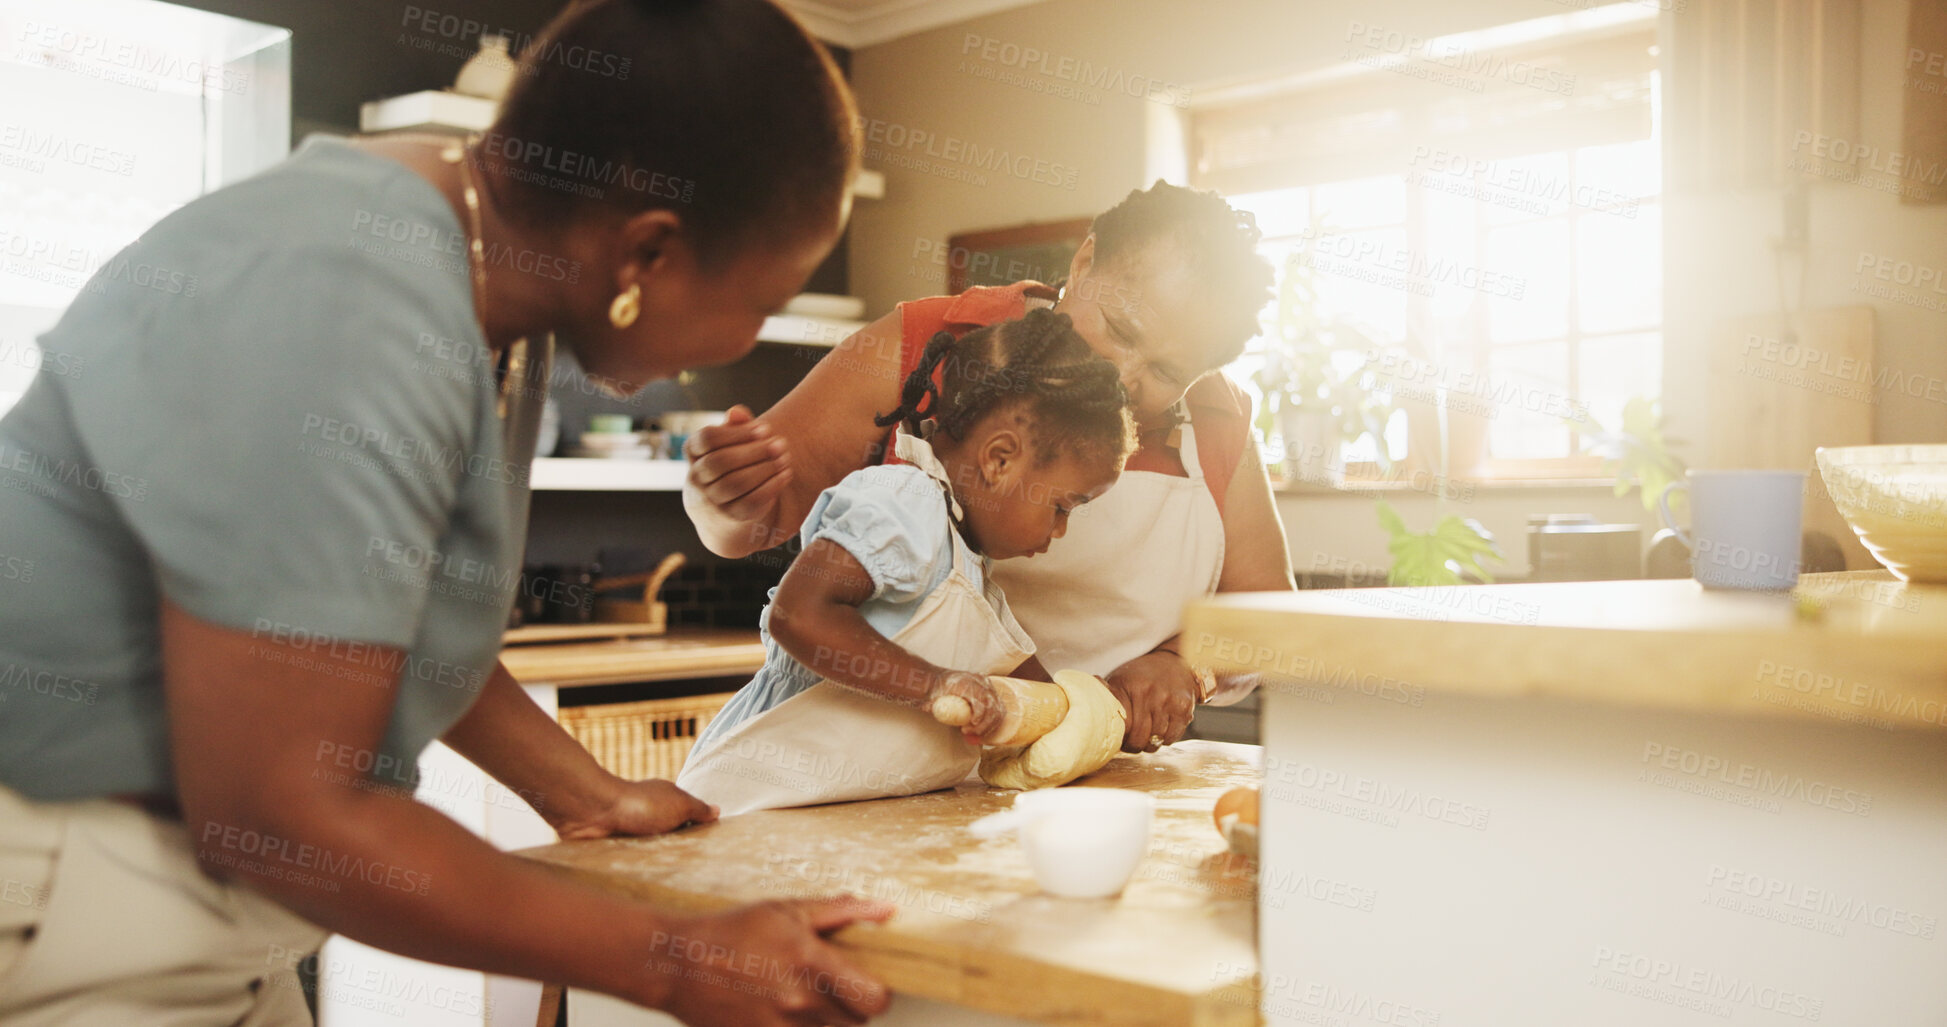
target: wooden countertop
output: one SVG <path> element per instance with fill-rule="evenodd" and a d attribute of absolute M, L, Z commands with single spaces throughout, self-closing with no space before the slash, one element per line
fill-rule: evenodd
<path fill-rule="evenodd" d="M 1191 740 L 1149 756 L 1122 755 L 1080 784 L 1149 790 L 1158 800 L 1150 851 L 1120 899 L 1072 900 L 1040 895 L 1014 836 L 982 840 L 964 830 L 973 820 L 1011 805 L 1014 794 L 976 782 L 952 790 L 902 798 L 747 814 L 666 837 L 563 843 L 522 852 L 607 886 L 683 910 L 713 909 L 753 901 L 848 892 L 895 903 L 901 912 L 885 925 L 857 925 L 837 935 L 836 942 L 896 991 L 999 1014 L 1055 1024 L 1127 1027 L 1256 1025 L 1255 863 L 1226 853 L 1210 817 L 1217 796 L 1239 784 L 1257 785 L 1260 750 L 1255 746 Z"/>
<path fill-rule="evenodd" d="M 756 630 L 684 630 L 647 638 L 525 645 L 503 648 L 500 659 L 519 682 L 529 685 L 551 684 L 560 687 L 751 675 L 763 666 L 764 650 Z"/>
<path fill-rule="evenodd" d="M 1186 659 L 1220 669 L 1255 670 L 1291 679 L 1402 694 L 1402 687 L 1474 695 L 1558 697 L 1654 708 L 1805 717 L 1864 727 L 1947 728 L 1947 587 L 1904 584 L 1882 571 L 1805 575 L 1793 596 L 1707 591 L 1688 579 L 1226 594 L 1191 603 L 1185 618 Z"/>

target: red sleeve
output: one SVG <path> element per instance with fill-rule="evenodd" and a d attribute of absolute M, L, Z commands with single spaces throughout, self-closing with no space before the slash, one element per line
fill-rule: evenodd
<path fill-rule="evenodd" d="M 899 370 L 901 380 L 918 366 L 926 344 L 936 332 L 945 327 L 948 309 L 958 297 L 950 296 L 936 296 L 902 302 L 898 306 L 901 316 L 901 350 Z"/>
<path fill-rule="evenodd" d="M 936 296 L 901 302 L 897 307 L 901 316 L 901 346 L 898 372 L 901 392 L 906 378 L 920 363 L 926 344 L 936 332 L 945 328 L 949 309 L 956 301 L 956 296 Z M 897 427 L 888 427 L 882 437 L 880 462 L 886 464 L 904 463 L 892 451 L 893 437 Z"/>

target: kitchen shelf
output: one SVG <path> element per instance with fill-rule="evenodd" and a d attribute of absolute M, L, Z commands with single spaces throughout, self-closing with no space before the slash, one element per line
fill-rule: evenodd
<path fill-rule="evenodd" d="M 501 660 L 509 672 L 525 686 L 550 685 L 559 688 L 628 683 L 746 676 L 756 673 L 764 664 L 765 652 L 759 631 L 752 629 L 677 629 L 662 635 L 644 638 L 518 646 L 503 650 Z"/>
<path fill-rule="evenodd" d="M 680 491 L 687 474 L 688 461 L 676 459 L 630 460 L 622 459 L 538 457 L 534 460 L 530 480 L 530 488 L 537 491 Z"/>
<path fill-rule="evenodd" d="M 767 317 L 757 336 L 759 341 L 827 348 L 833 347 L 866 326 L 866 322 L 854 320 L 792 314 Z"/>
<path fill-rule="evenodd" d="M 496 101 L 440 90 L 427 90 L 364 103 L 360 110 L 360 131 L 368 133 L 402 131 L 434 132 L 456 134 L 485 131 L 492 123 L 497 107 Z"/>

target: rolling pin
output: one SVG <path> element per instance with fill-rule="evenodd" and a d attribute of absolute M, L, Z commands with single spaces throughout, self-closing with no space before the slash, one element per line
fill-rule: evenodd
<path fill-rule="evenodd" d="M 1052 683 L 990 675 L 987 679 L 997 693 L 1005 710 L 1002 722 L 981 740 L 984 744 L 998 746 L 1024 746 L 1042 737 L 1066 717 L 1069 707 L 1067 695 L 1060 687 Z M 930 710 L 936 720 L 949 726 L 963 727 L 972 720 L 970 703 L 957 695 L 944 695 L 933 700 Z"/>

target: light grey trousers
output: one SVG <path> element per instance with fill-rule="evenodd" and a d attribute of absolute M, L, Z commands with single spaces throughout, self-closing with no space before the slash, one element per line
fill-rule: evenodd
<path fill-rule="evenodd" d="M 40 803 L 0 787 L 0 1027 L 149 1027 L 308 1027 L 312 1023 L 292 966 L 320 946 L 326 932 L 256 893 L 203 875 L 185 826 L 111 799 Z"/>

